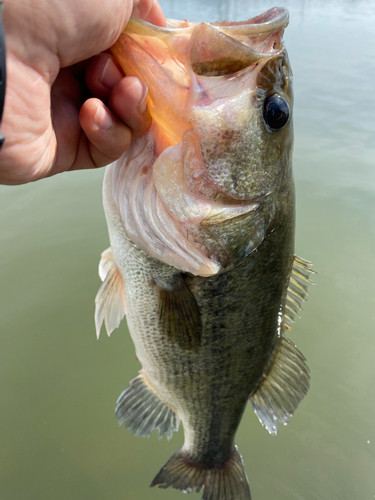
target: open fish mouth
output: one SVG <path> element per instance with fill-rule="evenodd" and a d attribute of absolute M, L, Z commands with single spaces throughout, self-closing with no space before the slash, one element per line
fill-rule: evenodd
<path fill-rule="evenodd" d="M 168 38 L 177 36 L 182 40 L 186 38 L 190 39 L 189 48 L 189 54 L 190 64 L 193 70 L 197 75 L 208 76 L 220 76 L 235 73 L 254 64 L 261 59 L 274 56 L 282 50 L 282 35 L 289 22 L 289 12 L 283 8 L 273 8 L 260 15 L 243 22 L 232 22 L 196 23 L 167 19 L 168 28 L 157 27 L 142 21 L 142 28 L 140 28 L 138 20 L 131 19 L 124 33 L 131 35 L 158 36 L 171 48 Z M 178 52 L 177 46 L 172 48 Z"/>
<path fill-rule="evenodd" d="M 260 15 L 243 22 L 192 23 L 187 21 L 167 20 L 169 28 L 158 27 L 136 18 L 131 18 L 125 30 L 111 50 L 127 75 L 137 75 L 147 83 L 149 112 L 165 134 L 165 147 L 180 142 L 185 132 L 191 128 L 187 114 L 193 96 L 203 104 L 219 97 L 227 97 L 227 87 L 225 79 L 232 76 L 237 77 L 229 83 L 233 93 L 249 84 L 254 88 L 258 72 L 266 63 L 279 55 L 284 49 L 282 39 L 283 33 L 289 21 L 289 12 L 282 8 L 273 8 Z M 174 95 L 173 101 L 169 96 Z"/>

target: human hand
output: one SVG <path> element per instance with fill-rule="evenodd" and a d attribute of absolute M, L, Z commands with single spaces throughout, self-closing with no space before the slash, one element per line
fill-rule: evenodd
<path fill-rule="evenodd" d="M 165 19 L 157 0 L 48 0 L 11 0 L 4 5 L 3 15 L 7 55 L 7 87 L 2 126 L 5 140 L 0 156 L 0 184 L 22 184 L 66 171 L 100 167 L 110 163 L 120 157 L 129 146 L 132 134 L 139 135 L 146 131 L 151 121 L 145 102 L 147 87 L 135 76 L 125 77 L 113 57 L 103 51 L 107 50 L 118 38 L 131 16 L 139 17 L 154 24 L 165 26 Z M 87 99 L 89 91 L 94 97 Z"/>

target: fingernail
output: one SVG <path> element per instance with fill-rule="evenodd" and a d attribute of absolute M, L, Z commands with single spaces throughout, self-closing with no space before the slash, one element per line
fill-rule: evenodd
<path fill-rule="evenodd" d="M 101 76 L 99 80 L 108 90 L 112 90 L 116 84 L 120 81 L 123 76 L 111 58 L 109 58 L 104 67 Z"/>
<path fill-rule="evenodd" d="M 113 121 L 111 115 L 107 109 L 104 106 L 99 104 L 94 118 L 94 123 L 100 128 L 106 130 L 110 129 L 113 123 Z"/>
<path fill-rule="evenodd" d="M 139 106 L 138 104 L 138 109 L 141 114 L 142 114 L 146 111 L 147 107 L 147 101 L 148 87 L 146 83 L 139 79 L 139 81 L 142 87 L 142 96 Z"/>

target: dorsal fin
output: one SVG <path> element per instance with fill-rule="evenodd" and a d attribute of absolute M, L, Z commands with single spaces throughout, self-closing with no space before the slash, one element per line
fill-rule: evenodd
<path fill-rule="evenodd" d="M 285 304 L 283 309 L 281 334 L 276 345 L 272 362 L 266 374 L 257 389 L 250 396 L 253 408 L 262 425 L 267 429 L 270 434 L 277 434 L 278 427 L 277 421 L 285 425 L 288 421 L 309 389 L 310 380 L 309 371 L 305 358 L 293 343 L 284 334 L 285 328 L 290 331 L 290 324 L 298 314 L 303 302 L 307 300 L 308 293 L 307 287 L 315 283 L 309 279 L 309 275 L 318 273 L 311 269 L 312 263 L 294 255 L 292 267 L 290 274 Z"/>
<path fill-rule="evenodd" d="M 257 389 L 249 396 L 255 413 L 261 423 L 267 430 L 270 434 L 277 435 L 278 427 L 277 421 L 286 425 L 301 401 L 308 391 L 310 382 L 309 370 L 305 358 L 293 343 L 282 334 L 278 340 L 275 350 L 274 357 L 270 369 Z"/>
<path fill-rule="evenodd" d="M 315 283 L 311 280 L 309 278 L 311 274 L 318 274 L 311 268 L 312 263 L 295 255 L 294 258 L 288 286 L 286 300 L 283 312 L 282 320 L 282 324 L 287 330 L 291 331 L 291 324 L 294 320 L 296 316 L 299 317 L 299 310 L 302 310 L 302 303 L 306 301 L 309 294 L 306 287 Z"/>
<path fill-rule="evenodd" d="M 113 261 L 112 251 L 110 247 L 101 254 L 101 260 L 99 266 L 99 276 L 103 282 L 99 289 L 95 299 L 95 322 L 97 338 L 99 338 L 101 327 L 104 320 L 108 336 L 118 327 L 126 312 L 126 308 L 123 281 L 120 273 L 117 267 Z"/>
<path fill-rule="evenodd" d="M 113 256 L 111 246 L 104 251 L 102 252 L 100 261 L 99 266 L 99 276 L 102 282 L 103 281 L 104 281 L 113 263 Z"/>

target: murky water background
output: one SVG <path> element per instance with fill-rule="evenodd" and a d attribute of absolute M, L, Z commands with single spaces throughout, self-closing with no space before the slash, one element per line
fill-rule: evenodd
<path fill-rule="evenodd" d="M 301 319 L 296 323 L 291 336 L 308 360 L 312 375 L 312 388 L 289 425 L 273 438 L 261 427 L 249 404 L 236 438 L 245 461 L 254 500 L 366 500 L 375 498 L 375 303 L 375 106 L 374 101 L 375 5 L 374 1 L 283 1 L 292 18 L 285 37 L 295 77 L 295 146 L 294 163 L 297 192 L 297 254 L 312 260 L 319 274 Z M 94 298 L 100 282 L 96 272 L 100 252 L 109 245 L 101 201 L 102 170 L 63 175 L 27 186 L 0 188 L 0 490 L 0 500 L 176 500 L 183 497 L 177 490 L 149 490 L 148 485 L 159 469 L 182 444 L 182 431 L 169 442 L 136 438 L 117 425 L 114 415 L 115 400 L 139 369 L 125 323 L 108 338 L 95 339 L 94 327 Z M 243 1 L 160 0 L 167 16 L 195 20 L 244 20 L 275 5 L 271 1 Z"/>

